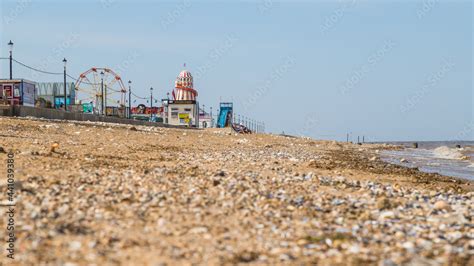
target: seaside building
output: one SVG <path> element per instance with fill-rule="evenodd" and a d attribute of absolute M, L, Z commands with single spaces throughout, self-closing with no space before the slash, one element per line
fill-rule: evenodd
<path fill-rule="evenodd" d="M 0 81 L 0 104 L 15 105 L 35 106 L 36 92 L 36 83 L 28 80 L 22 79 L 5 79 Z"/>
<path fill-rule="evenodd" d="M 212 127 L 213 124 L 211 114 L 202 109 L 200 109 L 199 112 L 199 128 L 207 128 Z"/>
<path fill-rule="evenodd" d="M 163 111 L 165 119 L 165 123 L 172 125 L 196 127 L 199 127 L 199 109 L 197 99 L 198 94 L 194 87 L 194 82 L 191 73 L 187 70 L 182 70 L 179 74 L 175 82 L 175 87 L 172 93 L 172 99 L 163 99 Z"/>

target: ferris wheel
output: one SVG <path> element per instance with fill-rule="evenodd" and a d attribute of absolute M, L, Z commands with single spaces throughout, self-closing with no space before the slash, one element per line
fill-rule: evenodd
<path fill-rule="evenodd" d="M 81 74 L 75 85 L 76 93 L 76 103 L 82 104 L 83 103 L 92 103 L 97 110 L 103 110 L 105 106 L 112 106 L 125 107 L 125 97 L 126 89 L 122 81 L 121 77 L 112 70 L 108 68 L 96 68 L 94 67 Z"/>

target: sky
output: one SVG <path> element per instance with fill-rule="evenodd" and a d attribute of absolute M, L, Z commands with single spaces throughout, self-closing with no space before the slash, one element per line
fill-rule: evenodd
<path fill-rule="evenodd" d="M 8 57 L 8 40 L 14 41 L 14 58 L 29 65 L 52 72 L 62 72 L 62 58 L 68 59 L 68 72 L 75 77 L 92 67 L 107 67 L 117 71 L 124 81 L 132 80 L 132 90 L 139 96 L 148 97 L 150 87 L 154 88 L 154 95 L 162 99 L 173 89 L 174 81 L 184 65 L 193 74 L 199 102 L 208 111 L 212 105 L 215 114 L 220 102 L 233 102 L 236 114 L 264 122 L 267 132 L 292 134 L 320 139 L 345 140 L 348 133 L 353 141 L 362 136 L 368 141 L 474 140 L 474 117 L 472 20 L 473 6 L 471 1 L 422 0 L 416 1 L 280 1 L 268 0 L 246 1 L 121 1 L 117 0 L 55 1 L 22 0 L 18 1 L 1 0 L 0 57 Z M 62 81 L 62 75 L 42 75 L 14 64 L 14 77 L 43 81 Z M 7 60 L 0 60 L 0 78 L 7 78 L 9 71 Z M 134 98 L 136 104 L 147 102 Z"/>

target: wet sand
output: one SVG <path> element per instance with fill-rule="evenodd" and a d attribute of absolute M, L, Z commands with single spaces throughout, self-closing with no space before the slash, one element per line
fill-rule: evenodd
<path fill-rule="evenodd" d="M 28 265 L 41 263 L 78 265 L 93 264 L 179 265 L 208 264 L 215 265 L 244 263 L 259 264 L 380 265 L 417 264 L 436 265 L 473 265 L 474 245 L 473 235 L 474 187 L 472 182 L 418 171 L 382 162 L 378 156 L 379 151 L 398 147 L 376 144 L 359 145 L 261 134 L 237 135 L 226 129 L 184 130 L 96 123 L 74 123 L 8 118 L 0 117 L 0 148 L 14 151 L 17 184 L 16 249 L 15 263 Z M 6 177 L 0 180 L 2 201 L 6 198 Z M 0 226 L 6 228 L 6 217 L 1 217 Z M 6 161 L 6 153 L 0 153 L 2 161 Z M 0 236 L 5 237 L 5 230 L 0 230 Z"/>

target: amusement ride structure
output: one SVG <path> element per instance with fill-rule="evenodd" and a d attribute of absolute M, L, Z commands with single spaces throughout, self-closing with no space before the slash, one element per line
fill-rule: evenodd
<path fill-rule="evenodd" d="M 173 97 L 174 100 L 183 101 L 195 101 L 198 94 L 196 90 L 194 89 L 193 78 L 191 74 L 188 70 L 185 70 L 181 71 L 176 79 L 175 84 L 175 88 L 172 93 Z"/>
<path fill-rule="evenodd" d="M 120 76 L 112 70 L 108 68 L 99 68 L 93 67 L 81 74 L 75 85 L 76 93 L 76 97 L 75 102 L 79 104 L 84 103 L 92 103 L 95 109 L 103 112 L 104 108 L 108 106 L 113 106 L 124 107 L 125 105 L 126 89 Z"/>

